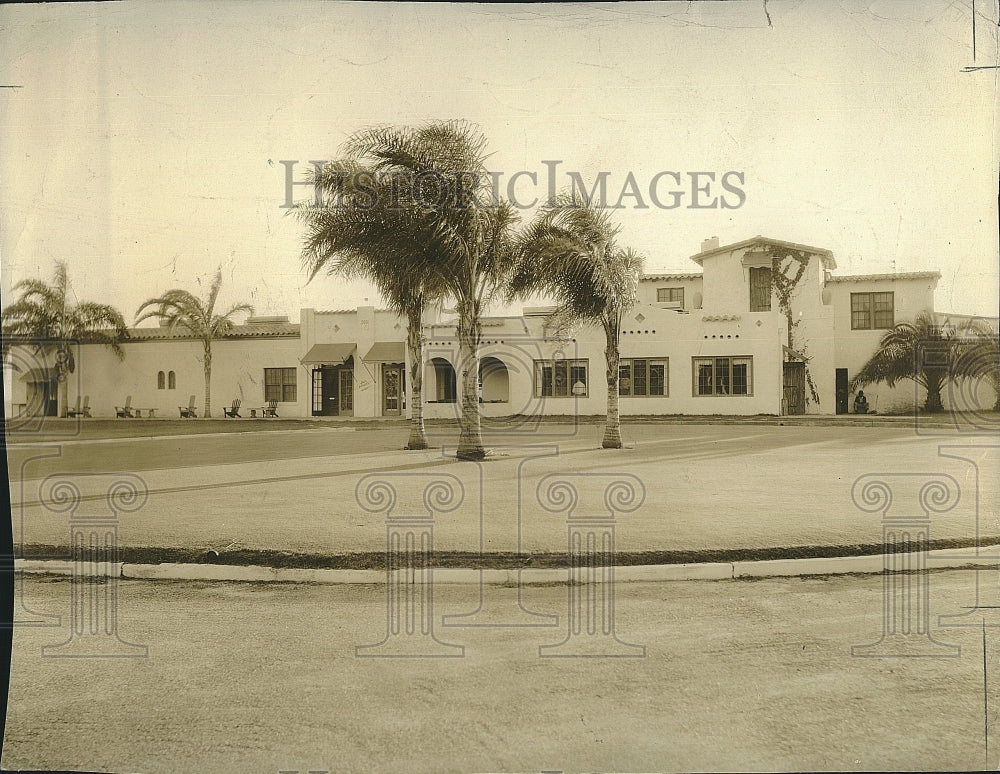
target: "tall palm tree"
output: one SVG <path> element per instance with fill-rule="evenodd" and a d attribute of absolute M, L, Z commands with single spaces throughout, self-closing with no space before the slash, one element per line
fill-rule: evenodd
<path fill-rule="evenodd" d="M 366 129 L 353 136 L 344 148 L 347 159 L 390 181 L 392 195 L 388 202 L 374 202 L 371 208 L 381 211 L 358 244 L 360 254 L 373 255 L 366 241 L 378 232 L 395 231 L 394 238 L 380 244 L 410 243 L 407 252 L 388 250 L 389 258 L 405 262 L 405 275 L 423 278 L 424 286 L 454 299 L 458 317 L 459 365 L 457 370 L 462 381 L 460 427 L 457 458 L 477 460 L 484 457 L 478 396 L 478 348 L 481 336 L 480 318 L 487 305 L 502 293 L 512 265 L 513 227 L 519 217 L 508 202 L 493 200 L 485 153 L 486 139 L 475 127 L 460 121 L 446 121 L 415 127 L 379 127 Z M 382 191 L 377 183 L 372 191 Z"/>
<path fill-rule="evenodd" d="M 57 261 L 51 285 L 36 279 L 23 280 L 13 287 L 13 291 L 21 291 L 20 297 L 2 312 L 3 354 L 4 360 L 11 345 L 18 344 L 28 345 L 47 355 L 52 352 L 58 384 L 58 415 L 65 418 L 68 409 L 67 376 L 76 370 L 73 342 L 103 344 L 114 352 L 120 361 L 125 356 L 120 342 L 129 336 L 123 317 L 113 306 L 88 301 L 74 302 L 70 300 L 70 285 L 66 264 Z"/>
<path fill-rule="evenodd" d="M 293 211 L 306 228 L 302 256 L 310 281 L 321 272 L 350 279 L 366 279 L 374 284 L 389 308 L 407 319 L 408 387 L 410 395 L 410 435 L 406 448 L 411 450 L 428 449 L 424 425 L 422 388 L 423 364 L 422 320 L 425 306 L 440 297 L 442 290 L 433 275 L 421 274 L 415 267 L 419 264 L 422 245 L 411 208 L 392 208 L 394 193 L 393 174 L 376 175 L 353 160 L 329 162 L 312 177 L 314 185 L 333 206 L 298 205 Z"/>
<path fill-rule="evenodd" d="M 957 376 L 965 378 L 985 378 L 993 388 L 996 394 L 993 410 L 1000 411 L 1000 334 L 987 320 L 980 318 L 970 320 L 958 329 L 961 336 L 959 349 L 956 354 L 954 371 Z"/>
<path fill-rule="evenodd" d="M 156 318 L 167 324 L 170 334 L 182 330 L 201 340 L 203 348 L 203 357 L 205 388 L 204 418 L 211 417 L 211 393 L 212 341 L 230 333 L 234 326 L 233 317 L 240 312 L 254 313 L 253 307 L 246 303 L 235 303 L 223 314 L 216 314 L 215 306 L 222 282 L 222 272 L 220 267 L 214 276 L 207 298 L 204 302 L 188 291 L 181 289 L 168 290 L 162 295 L 145 301 L 136 311 L 136 323 L 151 318 Z"/>
<path fill-rule="evenodd" d="M 559 320 L 578 320 L 601 324 L 606 340 L 607 416 L 602 448 L 622 448 L 619 407 L 619 342 L 623 316 L 636 303 L 638 283 L 643 264 L 643 258 L 630 248 L 621 248 L 616 241 L 619 230 L 607 211 L 596 208 L 591 203 L 581 204 L 565 195 L 545 205 L 519 241 L 517 267 L 509 285 L 510 297 L 544 293 L 555 297 L 557 305 L 554 315 Z"/>
<path fill-rule="evenodd" d="M 850 383 L 853 391 L 872 383 L 884 383 L 890 388 L 900 381 L 911 380 L 923 387 L 927 395 L 922 410 L 932 413 L 944 411 L 940 391 L 953 376 L 953 365 L 955 358 L 955 336 L 948 326 L 943 326 L 933 312 L 925 310 L 918 313 L 912 322 L 900 322 L 884 334 L 875 352 Z"/>

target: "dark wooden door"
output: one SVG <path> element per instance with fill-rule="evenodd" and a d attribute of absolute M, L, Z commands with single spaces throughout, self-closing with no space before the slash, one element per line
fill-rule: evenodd
<path fill-rule="evenodd" d="M 805 413 L 805 364 L 800 362 L 785 362 L 783 376 L 783 395 L 787 415 L 799 415 Z"/>
<path fill-rule="evenodd" d="M 847 414 L 849 406 L 849 386 L 848 369 L 839 367 L 836 371 L 836 382 L 835 386 L 836 394 L 836 414 Z"/>

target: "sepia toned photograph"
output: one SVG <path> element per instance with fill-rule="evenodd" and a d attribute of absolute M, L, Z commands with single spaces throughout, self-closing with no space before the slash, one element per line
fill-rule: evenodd
<path fill-rule="evenodd" d="M 1000 4 L 995 0 L 716 0 L 556 4 L 125 0 L 121 2 L 14 3 L 0 7 L 0 272 L 4 435 L 11 523 L 3 552 L 5 697 L 1 769 L 163 774 L 205 772 L 420 774 L 997 770 L 1000 766 L 1000 81 Z"/>

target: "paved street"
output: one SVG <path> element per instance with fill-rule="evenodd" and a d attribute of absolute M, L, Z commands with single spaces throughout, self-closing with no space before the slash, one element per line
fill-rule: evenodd
<path fill-rule="evenodd" d="M 859 511 L 850 498 L 855 479 L 869 473 L 925 473 L 951 476 L 960 495 L 956 505 L 932 520 L 931 539 L 993 538 L 1000 534 L 1000 457 L 995 436 L 915 435 L 912 427 L 705 425 L 627 425 L 623 434 L 631 447 L 620 451 L 600 450 L 601 426 L 547 426 L 546 434 L 486 435 L 497 456 L 480 464 L 458 462 L 436 450 L 405 453 L 406 428 L 362 429 L 343 427 L 206 436 L 79 442 L 62 445 L 59 456 L 29 460 L 44 451 L 14 446 L 9 451 L 15 543 L 67 546 L 68 516 L 38 503 L 44 478 L 65 472 L 90 500 L 84 508 L 99 508 L 108 480 L 79 474 L 126 471 L 140 474 L 151 494 L 144 508 L 121 518 L 118 537 L 122 545 L 180 548 L 198 551 L 227 548 L 331 554 L 384 550 L 385 513 L 365 512 L 358 504 L 356 489 L 364 476 L 375 472 L 394 487 L 402 504 L 420 506 L 424 474 L 456 478 L 461 502 L 452 510 L 435 514 L 435 545 L 440 550 L 479 551 L 519 551 L 565 551 L 566 511 L 545 510 L 538 485 L 550 474 L 572 473 L 581 513 L 602 509 L 608 474 L 636 476 L 646 492 L 640 508 L 617 515 L 617 549 L 622 552 L 879 544 L 882 538 L 880 514 Z M 896 508 L 917 509 L 915 491 L 909 501 L 898 491 Z M 433 439 L 447 447 L 455 442 L 452 429 Z M 17 487 L 23 470 L 24 493 Z"/>
<path fill-rule="evenodd" d="M 530 611 L 560 616 L 557 628 L 441 628 L 439 616 L 474 610 L 476 588 L 438 586 L 435 598 L 439 640 L 464 646 L 464 657 L 439 659 L 355 658 L 355 645 L 379 642 L 387 629 L 383 587 L 128 581 L 120 584 L 119 633 L 124 640 L 149 646 L 147 659 L 61 659 L 41 656 L 41 647 L 66 640 L 71 583 L 28 577 L 24 599 L 32 611 L 63 614 L 63 627 L 16 627 L 3 766 L 152 772 L 321 770 L 387 772 L 977 769 L 997 766 L 1000 747 L 1000 629 L 988 629 L 985 692 L 981 628 L 939 628 L 936 614 L 959 611 L 972 604 L 973 572 L 931 573 L 932 633 L 939 641 L 962 647 L 955 658 L 855 658 L 850 646 L 876 641 L 881 631 L 881 578 L 874 576 L 617 585 L 616 623 L 619 640 L 645 646 L 645 658 L 539 658 L 538 646 L 566 639 L 566 586 L 524 588 L 524 604 Z M 517 590 L 507 589 L 486 604 L 512 610 Z M 997 604 L 995 575 L 983 580 L 989 604 Z M 988 762 L 983 739 L 987 725 L 991 736 Z"/>

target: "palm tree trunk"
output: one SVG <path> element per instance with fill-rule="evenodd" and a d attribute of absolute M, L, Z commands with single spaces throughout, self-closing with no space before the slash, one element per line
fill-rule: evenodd
<path fill-rule="evenodd" d="M 410 433 L 409 440 L 405 448 L 409 450 L 422 450 L 428 448 L 423 419 L 422 380 L 423 373 L 422 354 L 422 338 L 421 321 L 423 306 L 421 302 L 408 310 L 408 328 L 407 343 L 409 359 L 408 380 L 410 399 Z"/>
<path fill-rule="evenodd" d="M 605 352 L 606 360 L 607 402 L 606 430 L 602 443 L 602 447 L 619 449 L 623 446 L 620 429 L 619 394 L 619 364 L 620 360 L 617 331 L 616 327 L 605 324 L 606 346 Z"/>
<path fill-rule="evenodd" d="M 939 413 L 944 410 L 941 395 L 941 391 L 944 381 L 941 375 L 934 373 L 928 373 L 926 376 L 926 389 L 927 393 L 924 406 L 924 410 L 929 413 Z"/>
<path fill-rule="evenodd" d="M 480 409 L 478 399 L 478 316 L 474 313 L 472 301 L 458 304 L 459 320 L 458 330 L 459 346 L 459 369 L 461 377 L 461 397 L 460 436 L 456 455 L 459 460 L 479 460 L 485 458 L 485 450 L 482 442 Z"/>
<path fill-rule="evenodd" d="M 204 368 L 205 390 L 205 404 L 203 418 L 211 418 L 211 390 L 210 386 L 211 382 L 212 360 L 211 344 L 206 342 L 204 350 Z"/>
<path fill-rule="evenodd" d="M 58 416 L 64 418 L 68 416 L 68 377 L 64 369 L 60 367 L 57 370 L 57 388 Z"/>

